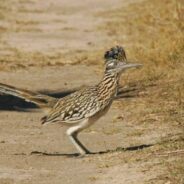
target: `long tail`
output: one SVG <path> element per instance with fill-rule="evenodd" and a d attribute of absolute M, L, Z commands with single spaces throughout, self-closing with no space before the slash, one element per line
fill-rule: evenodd
<path fill-rule="evenodd" d="M 28 102 L 31 102 L 35 104 L 39 107 L 46 110 L 49 109 L 51 109 L 53 107 L 57 100 L 58 99 L 50 96 L 49 96 L 34 92 L 18 88 L 16 88 L 12 86 L 0 83 L 0 92 L 2 92 L 2 93 L 18 97 L 23 99 Z"/>

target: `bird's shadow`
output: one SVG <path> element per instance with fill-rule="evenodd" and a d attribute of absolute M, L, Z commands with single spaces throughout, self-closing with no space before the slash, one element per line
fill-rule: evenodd
<path fill-rule="evenodd" d="M 153 146 L 153 144 L 141 144 L 143 145 L 134 146 L 125 148 L 121 147 L 117 147 L 116 149 L 108 150 L 96 152 L 92 152 L 88 154 L 87 155 L 87 156 L 94 155 L 102 155 L 110 153 L 119 152 L 134 151 L 140 150 Z M 80 157 L 80 154 L 78 153 L 69 153 L 71 154 L 63 153 L 51 153 L 36 151 L 34 151 L 29 154 L 33 155 L 48 156 L 62 156 L 71 158 L 72 157 Z"/>
<path fill-rule="evenodd" d="M 30 102 L 26 102 L 26 101 L 20 98 L 10 95 L 3 94 L 1 95 L 0 93 L 0 110 L 17 111 L 24 112 L 28 112 L 38 108 L 36 105 Z M 76 91 L 76 90 L 72 89 L 74 90 L 70 90 L 56 91 L 49 91 L 45 90 L 37 92 L 39 93 L 53 97 L 58 98 L 62 98 Z"/>

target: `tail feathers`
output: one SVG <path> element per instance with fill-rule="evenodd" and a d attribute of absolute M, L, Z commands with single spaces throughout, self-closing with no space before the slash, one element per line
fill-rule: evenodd
<path fill-rule="evenodd" d="M 31 102 L 35 104 L 39 107 L 41 108 L 45 108 L 49 109 L 53 107 L 57 100 L 57 98 L 52 97 L 38 93 L 22 89 L 13 87 L 13 86 L 8 85 L 0 83 L 0 92 L 2 92 L 2 93 L 18 97 L 23 99 L 28 102 Z"/>

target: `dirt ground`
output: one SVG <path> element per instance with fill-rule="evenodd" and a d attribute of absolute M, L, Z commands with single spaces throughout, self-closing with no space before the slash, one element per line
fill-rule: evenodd
<path fill-rule="evenodd" d="M 56 124 L 55 125 L 41 126 L 40 119 L 44 114 L 33 105 L 9 96 L 0 96 L 0 184 L 78 184 L 88 184 L 92 183 L 99 184 L 142 184 L 146 183 L 171 184 L 184 183 L 183 161 L 184 151 L 180 148 L 183 143 L 183 125 L 181 121 L 177 122 L 170 120 L 166 123 L 162 121 L 165 117 L 162 113 L 155 116 L 151 109 L 154 105 L 150 98 L 151 94 L 159 89 L 153 85 L 130 98 L 121 98 L 115 101 L 107 115 L 101 119 L 94 125 L 80 134 L 80 139 L 94 154 L 81 158 L 77 158 L 75 149 L 65 134 L 66 128 Z M 131 3 L 139 3 L 139 0 L 92 0 L 79 1 L 71 0 L 40 1 L 32 0 L 9 0 L 0 4 L 0 51 L 1 59 L 0 82 L 60 97 L 66 92 L 84 85 L 94 85 L 102 78 L 103 53 L 110 45 L 114 46 L 117 42 L 102 30 L 96 28 L 108 20 L 101 18 L 98 13 L 115 9 L 121 5 L 125 7 Z M 93 52 L 100 50 L 100 56 L 94 56 L 99 59 L 99 64 L 93 64 Z M 131 72 L 124 76 L 127 83 Z M 89 59 L 92 64 L 80 62 Z M 91 53 L 88 59 L 84 53 Z M 150 104 L 144 103 L 149 100 Z"/>

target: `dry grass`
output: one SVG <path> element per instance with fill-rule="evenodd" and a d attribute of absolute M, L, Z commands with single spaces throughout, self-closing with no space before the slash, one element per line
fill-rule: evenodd
<path fill-rule="evenodd" d="M 1 55 L 0 58 L 0 70 L 15 70 L 20 68 L 35 67 L 40 67 L 61 65 L 68 64 L 72 65 L 79 64 L 87 64 L 94 65 L 101 64 L 102 67 L 102 61 L 100 64 L 101 59 L 100 51 L 92 52 L 94 53 L 84 51 L 84 50 L 71 51 L 64 53 L 53 53 L 55 54 L 49 53 L 47 54 L 39 52 L 27 52 L 21 51 L 15 48 L 8 48 L 8 52 L 10 52 L 6 55 Z M 102 51 L 101 51 L 102 54 L 104 52 Z"/>
<path fill-rule="evenodd" d="M 175 114 L 179 113 L 183 119 L 184 101 L 184 97 L 182 91 L 184 91 L 184 77 L 183 73 L 184 67 L 184 21 L 181 15 L 182 7 L 179 1 L 173 0 L 165 0 L 161 1 L 157 0 L 150 0 L 137 4 L 133 4 L 125 8 L 124 7 L 108 12 L 101 13 L 100 15 L 107 19 L 106 24 L 99 28 L 106 31 L 109 36 L 113 37 L 114 41 L 123 45 L 125 45 L 128 50 L 128 55 L 144 64 L 143 69 L 134 73 L 129 80 L 133 80 L 138 79 L 138 85 L 146 85 L 144 86 L 157 85 L 151 89 L 154 91 L 148 91 L 154 97 L 148 101 L 149 104 L 157 102 L 159 106 L 157 105 L 154 110 L 155 111 L 163 112 L 168 114 L 170 118 Z"/>
<path fill-rule="evenodd" d="M 184 55 L 184 33 L 183 35 L 184 28 L 184 24 L 182 19 L 179 15 L 181 10 L 176 9 L 177 1 L 175 0 L 171 1 L 167 0 L 162 1 L 156 0 L 155 1 L 151 0 L 152 1 L 144 1 L 140 4 L 135 4 L 131 5 L 125 9 L 124 7 L 111 12 L 103 13 L 101 15 L 108 19 L 106 25 L 100 28 L 105 29 L 108 35 L 113 37 L 115 42 L 124 44 L 128 48 L 129 54 L 133 58 L 139 60 L 145 64 L 146 72 L 147 75 L 145 76 L 147 80 L 154 80 L 155 76 L 166 75 L 169 79 L 173 74 L 176 75 L 178 74 L 178 70 L 184 67 L 183 63 Z M 177 71 L 175 74 L 175 69 Z"/>
<path fill-rule="evenodd" d="M 106 24 L 99 27 L 101 29 L 105 31 L 112 38 L 112 42 L 124 45 L 128 52 L 128 56 L 131 56 L 131 59 L 139 61 L 145 65 L 141 71 L 134 71 L 129 77 L 129 85 L 136 86 L 139 88 L 144 87 L 144 92 L 139 95 L 143 97 L 137 100 L 136 103 L 124 102 L 122 105 L 129 114 L 134 114 L 134 118 L 130 117 L 126 117 L 130 120 L 134 119 L 139 123 L 133 124 L 140 126 L 144 124 L 145 129 L 150 129 L 150 123 L 158 127 L 165 124 L 174 131 L 159 143 L 148 151 L 154 153 L 152 158 L 153 160 L 155 152 L 169 152 L 175 150 L 184 150 L 184 140 L 183 136 L 184 128 L 184 77 L 183 73 L 184 69 L 184 17 L 182 13 L 184 6 L 181 1 L 177 0 L 147 0 L 140 3 L 116 9 L 112 11 L 104 12 L 97 15 L 106 18 Z M 159 157 L 158 163 L 160 164 L 160 168 L 164 168 L 165 172 L 154 179 L 149 181 L 149 183 L 156 183 L 154 182 L 163 183 L 169 181 L 169 183 L 183 183 L 183 176 L 184 172 L 183 167 L 184 163 L 183 154 L 168 155 Z M 142 152 L 134 154 L 134 158 L 145 158 L 147 153 Z M 176 130 L 180 130 L 179 135 L 175 134 Z M 136 131 L 134 136 L 137 136 Z M 143 134 L 144 131 L 139 134 Z"/>

